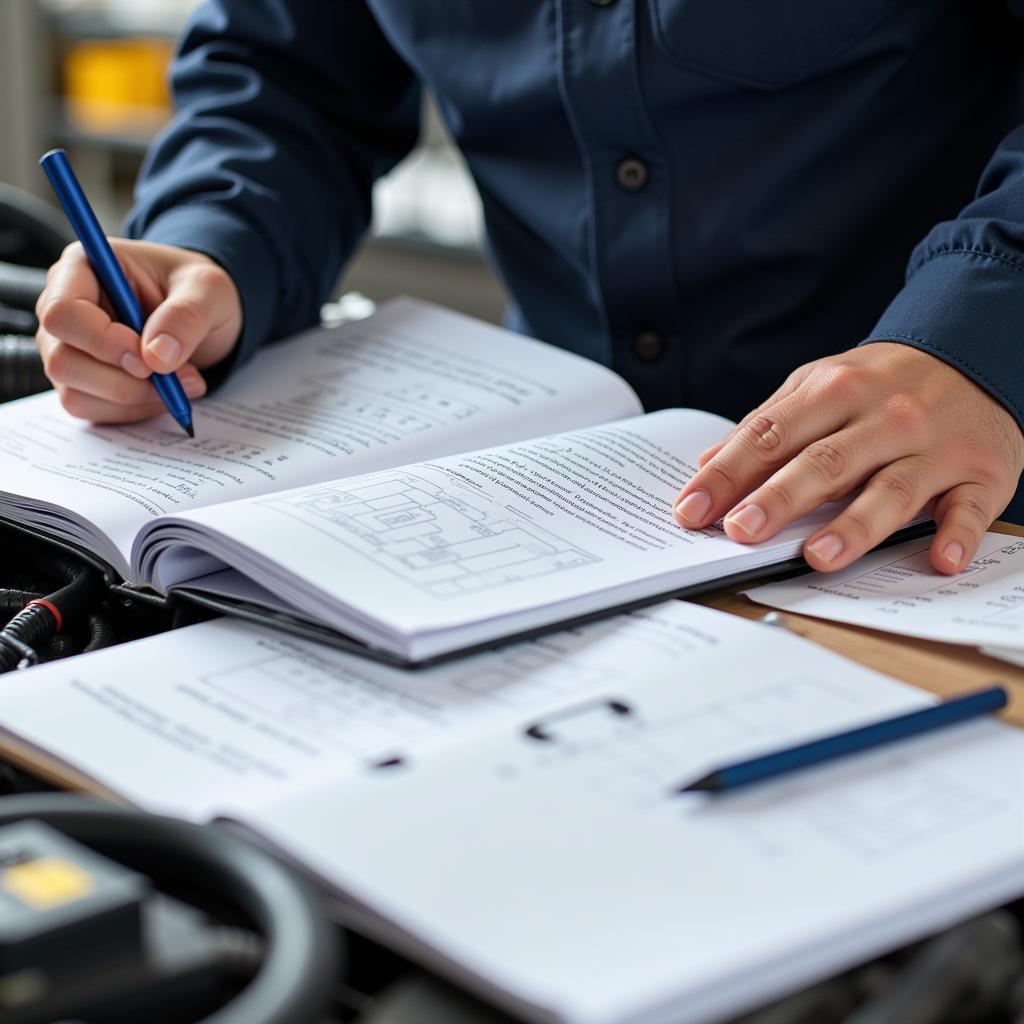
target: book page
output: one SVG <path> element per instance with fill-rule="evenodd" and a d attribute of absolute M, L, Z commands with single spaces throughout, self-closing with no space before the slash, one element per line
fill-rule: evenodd
<path fill-rule="evenodd" d="M 562 708 L 427 756 L 402 773 L 367 775 L 321 786 L 244 814 L 246 824 L 382 921 L 380 936 L 531 1019 L 579 1024 L 682 1024 L 726 1019 L 1019 895 L 1023 890 L 1024 734 L 988 718 L 807 770 L 718 797 L 672 792 L 719 765 L 916 709 L 932 698 L 777 629 L 745 622 L 725 645 L 688 659 L 650 661 L 583 701 L 571 697 Z M 352 822 L 373 822 L 353 841 Z"/>
<path fill-rule="evenodd" d="M 198 511 L 146 531 L 139 544 L 142 572 L 164 588 L 188 579 L 192 565 L 168 552 L 178 543 L 212 553 L 305 613 L 372 642 L 388 642 L 388 637 L 413 638 L 419 655 L 437 643 L 450 649 L 550 621 L 553 607 L 564 617 L 654 593 L 690 570 L 732 562 L 734 571 L 779 560 L 781 552 L 797 555 L 804 535 L 836 511 L 827 506 L 761 545 L 745 546 L 728 539 L 719 525 L 699 532 L 683 529 L 671 517 L 671 502 L 696 470 L 696 457 L 729 427 L 721 417 L 690 410 L 668 410 L 609 424 Z"/>
<path fill-rule="evenodd" d="M 664 670 L 728 643 L 738 620 L 673 603 L 420 672 L 402 671 L 264 629 L 226 620 L 204 623 L 5 677 L 0 728 L 141 806 L 201 821 L 228 804 L 239 810 L 272 797 L 308 788 L 323 779 L 377 771 L 394 772 L 417 762 L 429 749 L 461 742 L 497 724 L 522 724 L 563 704 L 617 686 L 636 662 L 660 664 Z"/>
<path fill-rule="evenodd" d="M 760 603 L 793 612 L 896 633 L 945 642 L 1018 649 L 1024 656 L 1024 539 L 996 533 L 986 533 L 972 561 L 954 577 L 934 571 L 929 561 L 930 538 L 911 542 L 866 555 L 845 570 L 828 574 L 816 573 L 746 591 L 748 597 Z"/>
<path fill-rule="evenodd" d="M 607 369 L 561 350 L 423 303 L 397 299 L 370 319 L 334 329 L 317 330 L 263 350 L 216 394 L 195 403 L 195 440 L 188 439 L 168 415 L 128 427 L 95 427 L 70 418 L 53 393 L 10 403 L 0 411 L 0 513 L 87 545 L 128 575 L 128 553 L 137 530 L 155 517 L 478 447 L 639 412 L 639 402 L 626 384 Z"/>

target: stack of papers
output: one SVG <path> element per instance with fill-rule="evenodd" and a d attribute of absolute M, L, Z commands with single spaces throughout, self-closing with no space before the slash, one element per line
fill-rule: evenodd
<path fill-rule="evenodd" d="M 881 550 L 858 560 L 843 572 L 817 573 L 745 591 L 756 602 L 787 611 L 936 641 L 977 646 L 986 654 L 1024 666 L 1024 539 L 996 533 L 986 533 L 973 561 L 957 576 L 939 575 L 929 562 L 930 537 Z"/>

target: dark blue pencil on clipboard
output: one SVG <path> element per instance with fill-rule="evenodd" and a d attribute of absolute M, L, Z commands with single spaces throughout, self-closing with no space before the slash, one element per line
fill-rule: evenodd
<path fill-rule="evenodd" d="M 137 299 L 62 149 L 55 149 L 46 153 L 39 161 L 75 233 L 82 245 L 88 260 L 119 320 L 141 335 L 145 320 Z M 193 438 L 194 432 L 191 405 L 175 373 L 163 374 L 153 373 L 150 378 L 161 400 L 175 421 Z"/>
<path fill-rule="evenodd" d="M 720 793 L 770 779 L 793 771 L 823 763 L 1000 710 L 1008 704 L 1008 695 L 1003 687 L 995 686 L 920 710 L 719 768 L 696 780 L 674 789 L 675 793 L 697 792 Z"/>

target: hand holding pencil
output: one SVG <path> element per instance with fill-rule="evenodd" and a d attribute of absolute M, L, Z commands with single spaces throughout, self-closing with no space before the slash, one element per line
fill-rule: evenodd
<path fill-rule="evenodd" d="M 45 368 L 69 414 L 98 423 L 128 423 L 150 418 L 168 409 L 149 377 L 154 374 L 177 374 L 182 399 L 198 398 L 207 390 L 199 369 L 215 365 L 228 355 L 238 340 L 242 320 L 239 296 L 230 276 L 215 262 L 201 253 L 156 243 L 113 239 L 108 242 L 130 294 L 137 300 L 141 330 L 124 323 L 105 287 L 101 283 L 81 242 L 70 245 L 48 274 L 48 283 L 37 304 L 40 327 L 37 337 Z M 143 310 L 150 311 L 142 325 Z"/>

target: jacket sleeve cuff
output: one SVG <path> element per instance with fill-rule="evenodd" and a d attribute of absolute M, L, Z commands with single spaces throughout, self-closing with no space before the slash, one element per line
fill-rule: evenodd
<path fill-rule="evenodd" d="M 1024 432 L 1024 264 L 1014 257 L 977 249 L 947 249 L 934 252 L 916 268 L 863 344 L 881 341 L 901 342 L 931 354 L 962 371 L 1010 411 Z"/>
<path fill-rule="evenodd" d="M 205 254 L 226 270 L 238 289 L 242 311 L 242 329 L 238 343 L 230 355 L 217 366 L 203 371 L 211 388 L 221 384 L 233 370 L 249 359 L 271 333 L 276 297 L 277 274 L 271 250 L 251 224 L 218 206 L 207 203 L 191 203 L 169 209 L 158 216 L 136 235 L 144 240 L 177 246 Z"/>

